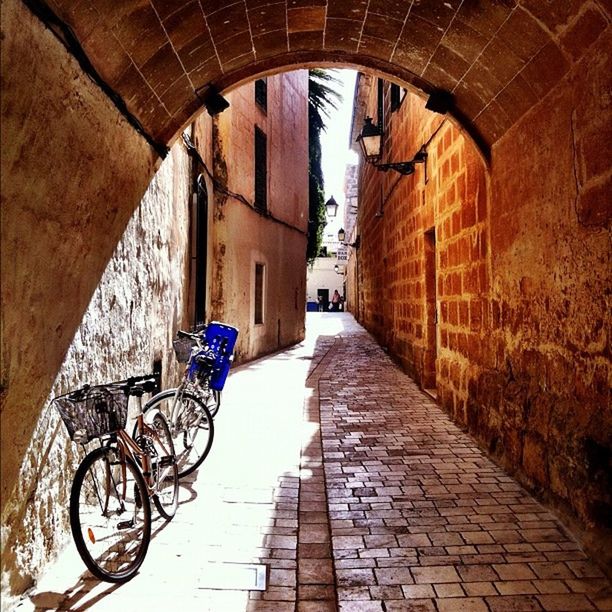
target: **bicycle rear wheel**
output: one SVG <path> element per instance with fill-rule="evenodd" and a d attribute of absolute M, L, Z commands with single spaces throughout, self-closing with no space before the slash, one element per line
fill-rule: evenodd
<path fill-rule="evenodd" d="M 169 389 L 154 396 L 144 407 L 145 413 L 156 408 L 165 416 L 169 423 L 177 462 L 179 478 L 190 474 L 200 466 L 210 451 L 214 436 L 214 426 L 213 419 L 204 402 L 196 396 L 188 392 L 181 392 L 177 389 Z"/>
<path fill-rule="evenodd" d="M 71 490 L 70 507 L 71 531 L 79 554 L 87 567 L 96 578 L 110 582 L 125 582 L 135 575 L 145 558 L 151 537 L 151 511 L 146 485 L 140 471 L 131 459 L 126 457 L 125 464 L 119 461 L 115 450 L 110 448 L 99 448 L 88 454 L 77 469 Z"/>
<path fill-rule="evenodd" d="M 178 471 L 173 442 L 169 426 L 165 417 L 159 410 L 150 410 L 146 416 L 148 424 L 154 431 L 152 438 L 154 451 L 151 460 L 152 477 L 154 489 L 153 500 L 160 514 L 168 520 L 172 519 L 176 512 L 178 505 L 179 488 Z"/>

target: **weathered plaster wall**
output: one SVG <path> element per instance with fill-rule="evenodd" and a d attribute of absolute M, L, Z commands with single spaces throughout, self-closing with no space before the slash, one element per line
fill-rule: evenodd
<path fill-rule="evenodd" d="M 268 101 L 266 114 L 255 104 L 253 82 L 228 94 L 231 109 L 217 118 L 213 129 L 214 177 L 229 191 L 241 197 L 233 197 L 219 189 L 215 190 L 212 237 L 211 318 L 229 322 L 240 329 L 236 353 L 238 360 L 252 359 L 303 339 L 306 283 L 306 234 L 308 210 L 308 121 L 307 102 L 308 74 L 303 70 L 267 78 Z M 255 124 L 266 133 L 268 148 L 268 211 L 262 214 L 254 209 L 254 134 Z M 255 262 L 266 265 L 264 324 L 254 325 L 254 278 Z"/>
<path fill-rule="evenodd" d="M 97 86 L 84 73 L 58 40 L 17 0 L 7 0 L 2 3 L 1 109 L 2 151 L 1 169 L 2 347 L 1 396 L 2 500 L 3 507 L 16 485 L 18 473 L 44 403 L 97 284 L 117 244 L 154 171 L 156 157 L 147 143 L 133 130 Z"/>
<path fill-rule="evenodd" d="M 93 384 L 151 372 L 154 360 L 162 360 L 163 388 L 174 382 L 179 370 L 170 347 L 174 331 L 181 326 L 187 303 L 184 287 L 187 268 L 188 210 L 190 184 L 190 164 L 184 149 L 179 145 L 174 147 L 149 186 L 140 206 L 133 215 L 105 270 L 73 339 L 50 393 L 51 397 L 87 383 Z M 2 521 L 2 588 L 6 596 L 10 592 L 18 593 L 30 586 L 45 563 L 69 538 L 68 513 L 70 488 L 74 472 L 83 454 L 69 439 L 56 411 L 45 402 L 36 425 L 22 463 L 16 488 L 7 500 Z"/>

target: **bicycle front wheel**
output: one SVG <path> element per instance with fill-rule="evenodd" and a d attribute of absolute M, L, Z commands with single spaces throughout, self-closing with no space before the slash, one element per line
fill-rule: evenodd
<path fill-rule="evenodd" d="M 109 582 L 125 582 L 134 576 L 143 562 L 147 552 L 151 535 L 151 511 L 146 485 L 138 467 L 127 456 L 124 463 L 119 460 L 114 448 L 99 448 L 88 454 L 77 469 L 71 490 L 70 507 L 71 531 L 79 554 L 87 567 L 96 578 Z"/>
<path fill-rule="evenodd" d="M 213 419 L 205 403 L 196 396 L 191 393 L 174 389 L 169 389 L 154 396 L 144 407 L 145 412 L 155 409 L 159 410 L 166 418 L 170 426 L 178 470 L 179 478 L 190 474 L 200 466 L 210 451 L 214 436 L 214 426 Z"/>
<path fill-rule="evenodd" d="M 159 410 L 150 410 L 146 416 L 148 426 L 152 428 L 153 432 L 152 438 L 153 446 L 151 461 L 152 478 L 154 489 L 153 498 L 155 505 L 162 516 L 169 520 L 175 515 L 178 505 L 179 488 L 178 471 L 173 442 L 169 426 L 165 417 Z"/>

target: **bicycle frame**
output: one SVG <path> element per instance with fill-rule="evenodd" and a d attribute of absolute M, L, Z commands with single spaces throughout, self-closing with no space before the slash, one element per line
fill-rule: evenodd
<path fill-rule="evenodd" d="M 149 497 L 153 496 L 156 492 L 155 487 L 157 481 L 153 478 L 151 456 L 147 451 L 139 446 L 136 440 L 123 429 L 113 432 L 105 444 L 109 448 L 117 447 L 119 455 L 118 459 L 122 472 L 122 480 L 125 487 L 126 465 L 126 457 L 128 457 L 135 463 L 140 466 L 142 475 L 143 475 Z M 137 437 L 144 436 L 148 436 L 154 438 L 159 445 L 165 456 L 169 456 L 172 454 L 158 435 L 156 431 L 145 422 L 141 407 L 136 418 L 136 427 Z M 125 498 L 126 491 L 122 491 L 121 498 Z M 108 490 L 106 496 L 108 504 Z M 159 465 L 158 469 L 165 466 Z M 141 398 L 138 397 L 140 403 Z"/>
<path fill-rule="evenodd" d="M 202 391 L 200 386 L 185 378 L 177 388 L 177 392 L 174 396 L 172 403 L 172 407 L 169 422 L 173 435 L 175 435 L 179 421 L 179 417 L 182 416 L 185 407 L 182 401 L 183 393 L 187 392 L 191 392 L 198 397 L 202 396 Z M 200 415 L 194 425 L 197 427 L 202 419 L 202 415 Z"/>

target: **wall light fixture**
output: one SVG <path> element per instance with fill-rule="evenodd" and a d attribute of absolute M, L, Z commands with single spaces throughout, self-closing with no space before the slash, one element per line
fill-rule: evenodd
<path fill-rule="evenodd" d="M 385 172 L 389 170 L 393 170 L 403 175 L 409 175 L 415 173 L 415 163 L 425 163 L 427 159 L 427 152 L 425 147 L 421 147 L 412 160 L 407 161 L 382 164 L 377 163 L 381 156 L 382 138 L 382 129 L 374 123 L 371 117 L 366 117 L 364 123 L 361 133 L 356 139 L 360 146 L 365 160 L 373 165 L 377 170 Z"/>

